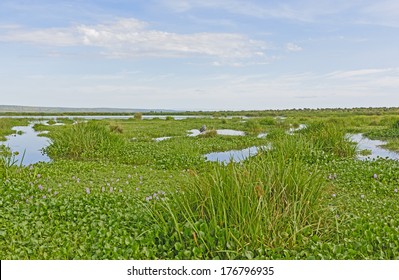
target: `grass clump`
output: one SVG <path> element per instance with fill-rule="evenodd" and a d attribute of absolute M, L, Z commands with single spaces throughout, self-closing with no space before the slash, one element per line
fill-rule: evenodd
<path fill-rule="evenodd" d="M 343 127 L 332 122 L 323 123 L 321 122 L 317 122 L 310 125 L 301 131 L 305 135 L 309 141 L 313 143 L 314 147 L 327 153 L 335 155 L 339 157 L 354 157 L 356 154 L 356 147 L 353 143 L 349 141 L 345 131 Z"/>
<path fill-rule="evenodd" d="M 110 129 L 100 122 L 90 121 L 91 122 L 79 123 L 53 132 L 52 136 L 53 140 L 52 144 L 47 147 L 45 151 L 49 156 L 54 158 L 81 159 L 83 160 L 104 159 L 114 156 L 121 152 L 125 143 L 124 138 L 110 131 Z"/>
<path fill-rule="evenodd" d="M 209 130 L 208 130 L 203 133 L 199 135 L 199 137 L 204 138 L 212 138 L 217 136 L 217 130 L 213 129 Z"/>
<path fill-rule="evenodd" d="M 303 141 L 293 141 L 287 136 L 269 151 L 265 151 L 243 164 L 216 165 L 210 173 L 200 176 L 196 176 L 195 180 L 184 189 L 184 195 L 167 202 L 162 207 L 153 209 L 153 214 L 161 227 L 168 228 L 173 227 L 183 244 L 189 245 L 194 242 L 197 247 L 202 248 L 195 258 L 251 258 L 270 250 L 281 248 L 289 250 L 302 246 L 313 235 L 320 235 L 326 223 L 320 201 L 325 185 L 325 179 L 314 165 L 311 170 L 308 165 L 298 156 L 291 157 L 291 151 L 300 149 L 307 144 Z"/>

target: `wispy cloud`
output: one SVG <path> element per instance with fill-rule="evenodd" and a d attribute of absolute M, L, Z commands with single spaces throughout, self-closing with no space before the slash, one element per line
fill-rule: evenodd
<path fill-rule="evenodd" d="M 210 32 L 186 34 L 174 33 L 151 29 L 148 23 L 132 18 L 123 18 L 115 21 L 102 24 L 92 25 L 78 25 L 65 28 L 54 28 L 28 29 L 20 27 L 6 28 L 2 28 L 3 32 L 0 33 L 0 41 L 19 42 L 41 45 L 55 46 L 59 47 L 66 46 L 84 46 L 101 47 L 103 55 L 118 58 L 151 56 L 149 57 L 179 57 L 202 56 L 216 57 L 227 60 L 232 59 L 247 59 L 263 57 L 267 48 L 267 43 L 259 40 L 253 40 L 242 34 L 230 33 L 214 33 Z"/>
<path fill-rule="evenodd" d="M 287 43 L 286 46 L 286 50 L 290 52 L 298 52 L 303 50 L 304 49 L 296 44 L 292 43 Z"/>
<path fill-rule="evenodd" d="M 379 1 L 369 0 L 354 0 L 350 1 L 344 0 L 314 0 L 292 1 L 257 1 L 235 0 L 221 0 L 217 1 L 209 0 L 157 0 L 174 12 L 181 13 L 197 9 L 214 9 L 223 10 L 230 13 L 258 18 L 271 18 L 284 19 L 305 22 L 325 21 L 336 22 L 337 18 L 347 23 L 356 23 L 399 27 L 399 2 L 395 0 L 383 0 Z"/>

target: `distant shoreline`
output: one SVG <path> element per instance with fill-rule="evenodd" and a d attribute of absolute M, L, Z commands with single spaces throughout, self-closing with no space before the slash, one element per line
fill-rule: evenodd
<path fill-rule="evenodd" d="M 36 107 L 21 106 L 0 105 L 0 116 L 71 116 L 112 116 L 133 115 L 138 112 L 142 113 L 144 115 L 164 115 L 168 116 L 177 115 L 199 115 L 219 117 L 234 116 L 263 117 L 271 116 L 274 117 L 283 115 L 288 116 L 294 113 L 296 114 L 300 112 L 305 115 L 309 113 L 319 115 L 330 115 L 339 112 L 342 117 L 342 113 L 360 115 L 382 115 L 396 113 L 399 115 L 399 107 L 371 107 L 367 108 L 363 107 L 355 108 L 323 108 L 313 109 L 309 108 L 291 109 L 283 109 L 251 110 L 201 111 L 188 111 L 168 110 L 158 109 L 154 110 L 148 109 L 135 109 L 91 108 Z"/>

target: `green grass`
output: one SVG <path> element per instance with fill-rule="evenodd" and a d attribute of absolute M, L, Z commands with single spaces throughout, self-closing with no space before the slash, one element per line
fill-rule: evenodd
<path fill-rule="evenodd" d="M 361 111 L 286 111 L 287 119 L 279 120 L 266 116 L 245 122 L 240 118 L 165 120 L 106 120 L 75 124 L 67 118 L 64 126 L 48 125 L 36 125 L 35 130 L 48 130 L 53 143 L 46 151 L 54 161 L 25 167 L 12 164 L 10 151 L 5 151 L 0 162 L 0 259 L 399 259 L 399 193 L 399 162 L 390 160 L 360 161 L 355 159 L 355 146 L 347 141 L 345 133 L 355 130 L 361 132 L 394 129 L 395 116 L 381 110 Z M 273 147 L 241 163 L 225 165 L 205 161 L 203 155 L 210 152 L 236 150 L 253 146 L 267 146 L 270 142 Z M 245 131 L 247 136 L 187 137 L 187 130 L 200 128 L 203 124 L 213 129 L 233 129 Z M 4 135 L 8 135 L 15 124 L 27 124 L 27 120 L 1 120 Z M 306 123 L 308 128 L 287 136 L 286 130 L 292 125 Z M 174 136 L 166 141 L 154 142 L 153 137 Z M 256 138 L 258 131 L 269 133 L 266 138 Z"/>
<path fill-rule="evenodd" d="M 99 122 L 93 121 L 89 121 L 66 127 L 58 131 L 54 131 L 52 135 L 54 139 L 54 143 L 46 148 L 46 153 L 53 158 L 64 158 L 77 160 L 78 159 L 92 160 L 98 158 L 105 159 L 109 157 L 114 153 L 117 153 L 121 151 L 121 147 L 125 144 L 125 139 L 119 136 L 112 127 L 110 128 Z"/>
<path fill-rule="evenodd" d="M 242 164 L 217 165 L 211 172 L 197 177 L 193 182 L 182 189 L 185 194 L 175 200 L 170 200 L 160 207 L 153 210 L 153 215 L 161 228 L 173 227 L 182 241 L 182 249 L 192 246 L 193 236 L 196 236 L 197 244 L 203 251 L 195 257 L 204 258 L 244 258 L 249 256 L 256 257 L 254 253 L 259 249 L 265 250 L 271 248 L 295 249 L 305 239 L 313 235 L 323 235 L 327 223 L 321 203 L 321 196 L 326 189 L 326 184 L 323 174 L 315 166 L 310 168 L 295 151 L 299 150 L 308 145 L 303 138 L 293 141 L 289 135 L 275 143 L 271 151 L 265 151 L 256 157 Z M 180 229 L 188 225 L 192 234 L 185 235 Z"/>

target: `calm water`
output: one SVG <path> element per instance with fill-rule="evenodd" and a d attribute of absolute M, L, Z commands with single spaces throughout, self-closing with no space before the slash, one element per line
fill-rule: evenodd
<path fill-rule="evenodd" d="M 33 128 L 34 122 L 28 126 L 21 126 L 13 127 L 13 130 L 20 131 L 24 132 L 21 135 L 17 134 L 13 134 L 6 137 L 7 141 L 0 143 L 10 148 L 12 152 L 17 152 L 19 153 L 15 158 L 20 165 L 22 159 L 23 159 L 22 164 L 24 166 L 42 161 L 45 162 L 49 162 L 50 158 L 42 154 L 41 149 L 48 146 L 50 143 L 50 139 L 46 137 L 40 137 L 37 135 L 41 132 L 35 132 Z"/>
<path fill-rule="evenodd" d="M 383 158 L 387 158 L 395 160 L 399 160 L 399 154 L 388 150 L 381 147 L 379 146 L 386 144 L 386 142 L 379 140 L 372 140 L 365 137 L 361 134 L 355 134 L 351 135 L 348 135 L 351 140 L 357 143 L 358 143 L 358 149 L 360 150 L 364 150 L 366 149 L 371 151 L 371 155 L 364 156 L 360 155 L 357 157 L 362 160 L 371 159 L 375 159 L 379 157 Z"/>
<path fill-rule="evenodd" d="M 216 131 L 218 135 L 231 136 L 245 136 L 245 132 L 236 130 L 228 129 L 219 129 L 221 130 L 216 130 Z M 197 129 L 193 129 L 188 131 L 189 132 L 188 136 L 193 137 L 200 135 L 202 133 Z"/>
<path fill-rule="evenodd" d="M 266 146 L 262 146 L 260 147 L 255 146 L 240 150 L 233 150 L 222 152 L 217 152 L 209 153 L 205 155 L 206 160 L 210 161 L 219 162 L 226 164 L 232 161 L 235 162 L 239 162 L 251 156 L 253 156 L 257 154 L 260 150 L 269 148 Z"/>
<path fill-rule="evenodd" d="M 86 115 L 80 116 L 79 115 L 73 116 L 67 116 L 69 115 L 61 116 L 54 116 L 48 115 L 50 116 L 0 116 L 0 118 L 20 118 L 41 119 L 55 119 L 59 118 L 78 119 L 97 119 L 95 120 L 102 119 L 127 119 L 135 117 L 132 115 L 113 115 L 115 116 L 109 115 L 111 116 L 104 115 L 90 116 Z M 155 119 L 153 118 L 166 119 L 167 117 L 171 117 L 177 120 L 181 120 L 191 118 L 213 118 L 212 116 L 208 116 L 186 115 L 173 115 L 169 116 L 165 115 L 143 115 L 142 118 L 145 119 Z"/>

